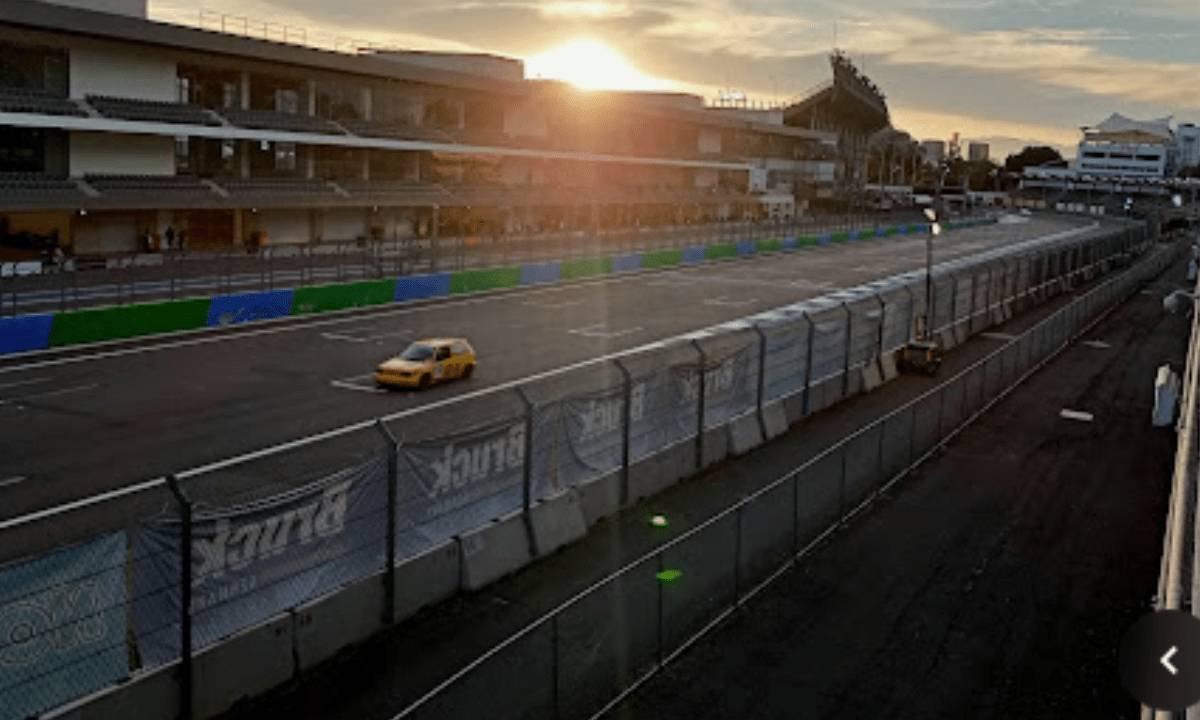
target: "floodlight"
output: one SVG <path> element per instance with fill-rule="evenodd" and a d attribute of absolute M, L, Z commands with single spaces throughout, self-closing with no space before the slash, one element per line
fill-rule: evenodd
<path fill-rule="evenodd" d="M 927 207 L 928 208 L 924 208 L 924 214 L 930 222 L 934 222 L 937 220 L 936 211 L 935 209 Z"/>
<path fill-rule="evenodd" d="M 940 236 L 942 229 L 941 224 L 936 222 L 932 224 L 931 231 L 934 236 Z"/>

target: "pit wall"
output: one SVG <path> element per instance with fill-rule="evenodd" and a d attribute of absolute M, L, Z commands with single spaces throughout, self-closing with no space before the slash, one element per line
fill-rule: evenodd
<path fill-rule="evenodd" d="M 305 287 L 283 290 L 232 294 L 212 297 L 0 318 L 0 355 L 236 325 L 285 317 L 468 294 L 699 263 L 705 261 L 748 256 L 764 252 L 793 251 L 801 248 L 927 232 L 926 225 L 907 225 L 894 227 L 682 248 L 574 260 Z M 946 229 L 952 230 L 996 222 L 989 218 L 946 224 Z"/>

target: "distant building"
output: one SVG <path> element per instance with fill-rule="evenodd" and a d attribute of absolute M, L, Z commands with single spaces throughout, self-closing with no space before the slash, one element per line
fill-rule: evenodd
<path fill-rule="evenodd" d="M 1162 178 L 1173 174 L 1177 152 L 1169 117 L 1150 121 L 1136 121 L 1115 113 L 1095 127 L 1084 127 L 1077 154 L 1077 170 L 1080 175 L 1129 178 Z"/>
<path fill-rule="evenodd" d="M 936 164 L 941 162 L 945 158 L 946 150 L 946 145 L 944 141 L 940 140 L 926 140 L 921 142 L 920 147 L 922 158 L 926 163 Z"/>
<path fill-rule="evenodd" d="M 1179 125 L 1176 129 L 1176 138 L 1178 150 L 1178 165 L 1180 169 L 1194 167 L 1200 164 L 1200 127 L 1190 123 Z"/>
<path fill-rule="evenodd" d="M 971 142 L 968 148 L 968 159 L 972 162 L 987 162 L 989 159 L 989 152 L 990 148 L 987 143 Z"/>

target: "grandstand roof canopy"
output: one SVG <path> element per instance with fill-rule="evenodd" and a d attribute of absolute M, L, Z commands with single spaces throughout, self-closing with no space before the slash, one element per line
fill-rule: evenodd
<path fill-rule="evenodd" d="M 1171 116 L 1149 121 L 1139 121 L 1128 118 L 1118 113 L 1115 113 L 1095 127 L 1085 128 L 1085 132 L 1090 136 L 1146 136 L 1161 141 L 1168 141 L 1174 136 L 1170 126 Z"/>

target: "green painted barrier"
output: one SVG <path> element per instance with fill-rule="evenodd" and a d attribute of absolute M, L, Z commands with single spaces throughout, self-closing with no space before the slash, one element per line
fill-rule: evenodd
<path fill-rule="evenodd" d="M 838 243 L 847 242 L 849 238 L 849 232 L 838 232 L 831 235 L 831 242 Z"/>
<path fill-rule="evenodd" d="M 681 248 L 647 252 L 642 254 L 642 268 L 645 269 L 676 266 L 682 263 L 683 250 Z"/>
<path fill-rule="evenodd" d="M 885 229 L 885 236 L 894 236 L 899 234 L 898 228 L 894 227 L 890 227 Z"/>
<path fill-rule="evenodd" d="M 563 261 L 561 267 L 561 280 L 578 279 L 611 273 L 611 256 L 597 259 L 580 259 Z"/>
<path fill-rule="evenodd" d="M 396 279 L 388 279 L 298 288 L 295 292 L 292 308 L 292 315 L 310 314 L 350 308 L 385 304 L 393 301 L 395 294 Z"/>
<path fill-rule="evenodd" d="M 801 236 L 797 238 L 797 248 L 802 247 L 815 246 L 819 245 L 819 238 L 815 236 Z"/>
<path fill-rule="evenodd" d="M 521 267 L 500 267 L 456 272 L 451 276 L 450 289 L 450 294 L 463 294 L 519 286 L 521 281 Z"/>
<path fill-rule="evenodd" d="M 767 239 L 758 241 L 757 248 L 759 252 L 774 251 L 782 250 L 782 240 L 777 238 Z"/>
<path fill-rule="evenodd" d="M 710 260 L 737 256 L 737 244 L 718 244 L 706 247 L 705 257 Z"/>
<path fill-rule="evenodd" d="M 130 306 L 82 310 L 56 313 L 53 320 L 48 347 L 54 347 L 172 332 L 205 327 L 211 301 L 207 298 L 142 304 Z"/>

